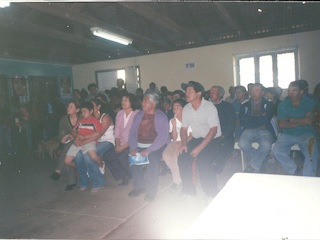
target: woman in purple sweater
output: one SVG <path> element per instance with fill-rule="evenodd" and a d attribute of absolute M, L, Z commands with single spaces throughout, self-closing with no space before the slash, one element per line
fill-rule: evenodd
<path fill-rule="evenodd" d="M 166 144 L 170 142 L 169 135 L 169 126 L 166 114 L 157 108 L 159 101 L 159 96 L 153 93 L 151 94 L 146 94 L 142 102 L 142 110 L 137 113 L 133 120 L 129 135 L 129 139 L 130 155 L 136 156 L 138 152 L 142 156 L 148 156 L 149 163 L 145 165 L 145 174 L 142 165 L 131 165 L 130 168 L 133 179 L 133 190 L 129 193 L 129 197 L 136 197 L 145 192 L 146 190 L 145 201 L 153 201 L 157 192 L 159 172 L 160 160 L 162 156 L 162 153 L 166 146 Z"/>

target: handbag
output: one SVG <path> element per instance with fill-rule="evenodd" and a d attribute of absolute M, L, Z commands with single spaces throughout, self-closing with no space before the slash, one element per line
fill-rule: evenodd
<path fill-rule="evenodd" d="M 141 157 L 140 153 L 136 153 L 136 155 L 130 155 L 129 153 L 128 157 L 129 155 L 129 162 L 130 166 L 133 165 L 140 165 L 149 164 L 149 162 L 148 155 L 142 156 Z"/>

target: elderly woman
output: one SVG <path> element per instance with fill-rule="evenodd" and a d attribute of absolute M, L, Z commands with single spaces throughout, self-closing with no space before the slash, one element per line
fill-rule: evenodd
<path fill-rule="evenodd" d="M 129 149 L 129 145 L 128 141 L 130 129 L 133 121 L 134 117 L 139 111 L 141 105 L 139 99 L 134 95 L 130 93 L 125 93 L 122 97 L 122 103 L 121 101 L 122 109 L 116 114 L 115 135 L 115 147 L 108 151 L 104 156 L 104 160 L 113 176 L 116 181 L 121 180 L 120 186 L 127 185 L 131 176 L 128 160 Z"/>
<path fill-rule="evenodd" d="M 142 156 L 148 156 L 149 164 L 145 165 L 145 174 L 141 165 L 131 165 L 130 168 L 133 178 L 133 190 L 128 193 L 129 197 L 134 197 L 138 196 L 146 191 L 145 200 L 150 201 L 154 200 L 157 192 L 159 172 L 160 160 L 164 149 L 169 141 L 169 124 L 166 115 L 161 110 L 157 109 L 157 105 L 159 102 L 159 97 L 156 93 L 145 94 L 142 104 L 142 111 L 138 112 L 133 120 L 129 135 L 129 139 L 130 155 L 134 156 L 138 153 Z"/>

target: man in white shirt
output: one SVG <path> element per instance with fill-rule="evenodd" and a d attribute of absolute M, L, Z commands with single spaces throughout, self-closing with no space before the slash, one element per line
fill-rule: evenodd
<path fill-rule="evenodd" d="M 179 165 L 183 187 L 182 194 L 189 195 L 196 195 L 196 189 L 193 182 L 193 161 L 196 159 L 200 182 L 204 193 L 209 197 L 214 197 L 218 191 L 216 176 L 213 162 L 217 152 L 218 152 L 221 147 L 221 129 L 217 109 L 213 104 L 202 97 L 205 91 L 203 86 L 199 82 L 189 81 L 190 82 L 181 84 L 181 88 L 186 91 L 186 99 L 188 104 L 183 108 L 181 134 L 182 146 L 180 150 Z M 190 125 L 192 132 L 192 139 L 187 143 L 187 130 Z"/>

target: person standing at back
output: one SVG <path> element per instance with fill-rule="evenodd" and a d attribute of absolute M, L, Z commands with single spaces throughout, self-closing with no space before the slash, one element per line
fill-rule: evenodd
<path fill-rule="evenodd" d="M 87 87 L 87 88 L 89 92 L 89 93 L 86 98 L 85 101 L 90 101 L 95 98 L 98 93 L 98 86 L 94 83 L 90 83 Z"/>
<path fill-rule="evenodd" d="M 149 84 L 149 88 L 145 91 L 145 95 L 154 93 L 158 95 L 160 97 L 161 97 L 161 93 L 158 89 L 157 87 L 156 89 L 156 84 L 153 82 L 152 82 Z"/>

